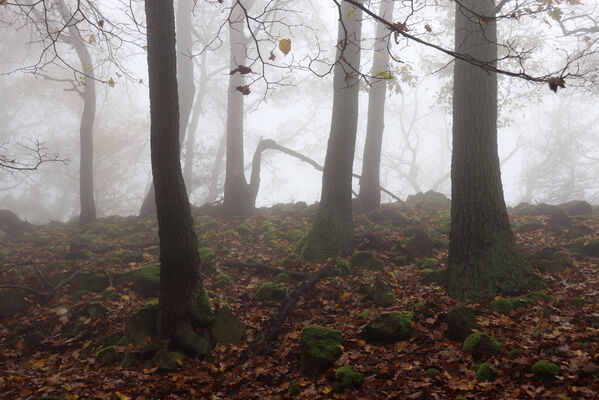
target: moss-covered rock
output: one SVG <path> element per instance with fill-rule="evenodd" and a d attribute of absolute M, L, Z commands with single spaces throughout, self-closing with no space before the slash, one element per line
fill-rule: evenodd
<path fill-rule="evenodd" d="M 377 277 L 370 291 L 370 295 L 374 304 L 379 306 L 386 307 L 391 306 L 394 302 L 394 296 L 392 287 L 383 280 Z"/>
<path fill-rule="evenodd" d="M 52 242 L 52 238 L 49 234 L 43 233 L 34 237 L 33 241 L 34 245 L 41 247 L 41 246 L 45 246 Z"/>
<path fill-rule="evenodd" d="M 439 369 L 435 368 L 430 368 L 425 371 L 425 376 L 428 377 L 433 377 L 438 375 L 442 373 L 441 372 Z"/>
<path fill-rule="evenodd" d="M 446 208 L 450 206 L 451 200 L 441 193 L 430 190 L 424 193 L 421 192 L 417 194 L 413 195 L 409 195 L 406 199 L 406 205 L 418 209 L 442 208 Z"/>
<path fill-rule="evenodd" d="M 368 323 L 362 332 L 362 334 L 365 340 L 370 343 L 381 344 L 388 344 L 403 340 L 407 340 L 411 335 L 412 325 L 414 314 L 413 312 L 406 312 L 392 311 L 392 312 L 381 314 Z"/>
<path fill-rule="evenodd" d="M 277 275 L 275 278 L 275 283 L 282 283 L 289 282 L 291 281 L 291 277 L 286 273 L 284 272 L 282 272 L 278 274 Z"/>
<path fill-rule="evenodd" d="M 489 381 L 493 380 L 495 375 L 491 367 L 491 363 L 485 362 L 475 366 L 475 370 L 479 381 Z"/>
<path fill-rule="evenodd" d="M 571 226 L 573 222 L 571 218 L 561 209 L 557 208 L 552 211 L 547 220 L 547 223 L 550 228 L 555 231 L 561 231 Z"/>
<path fill-rule="evenodd" d="M 246 221 L 238 226 L 236 230 L 237 230 L 237 233 L 241 236 L 247 236 L 252 232 L 252 228 L 250 224 Z"/>
<path fill-rule="evenodd" d="M 564 232 L 562 236 L 563 240 L 568 241 L 585 236 L 593 232 L 593 230 L 589 227 L 583 224 L 578 224 L 571 227 Z"/>
<path fill-rule="evenodd" d="M 368 309 L 361 312 L 357 315 L 357 318 L 362 319 L 364 320 L 369 318 L 372 313 L 372 310 Z"/>
<path fill-rule="evenodd" d="M 573 298 L 571 301 L 573 305 L 577 306 L 578 307 L 582 307 L 588 303 L 588 300 L 584 298 Z"/>
<path fill-rule="evenodd" d="M 238 344 L 243 336 L 245 332 L 246 327 L 242 321 L 235 315 L 229 307 L 223 305 L 215 314 L 215 319 L 210 328 L 210 334 L 216 343 L 227 344 Z"/>
<path fill-rule="evenodd" d="M 580 254 L 587 257 L 599 258 L 599 239 L 595 239 L 593 240 L 589 240 L 584 243 L 580 251 Z"/>
<path fill-rule="evenodd" d="M 534 221 L 528 221 L 517 226 L 517 231 L 521 233 L 529 233 L 540 229 L 544 226 L 538 222 Z"/>
<path fill-rule="evenodd" d="M 313 325 L 309 325 L 304 328 L 300 336 L 300 348 L 301 370 L 302 374 L 310 378 L 314 379 L 322 372 L 329 368 L 342 353 L 341 347 L 342 339 L 341 331 L 321 326 Z"/>
<path fill-rule="evenodd" d="M 136 270 L 133 277 L 133 289 L 144 297 L 158 297 L 160 288 L 160 263 L 154 263 L 142 267 Z"/>
<path fill-rule="evenodd" d="M 287 391 L 289 395 L 293 397 L 301 393 L 304 389 L 302 385 L 296 380 L 292 380 L 294 381 L 289 382 L 288 389 Z"/>
<path fill-rule="evenodd" d="M 165 372 L 169 372 L 178 369 L 181 363 L 184 358 L 184 354 L 180 352 L 176 351 L 170 351 L 163 348 L 158 351 L 154 356 L 151 361 L 152 367 L 158 366 L 161 371 Z"/>
<path fill-rule="evenodd" d="M 86 311 L 87 315 L 91 317 L 96 317 L 105 314 L 107 311 L 107 309 L 103 302 L 99 301 L 94 301 L 87 306 Z"/>
<path fill-rule="evenodd" d="M 564 210 L 568 215 L 573 216 L 589 214 L 593 214 L 593 206 L 585 201 L 577 200 L 574 200 L 564 203 L 558 205 L 558 207 Z"/>
<path fill-rule="evenodd" d="M 432 239 L 429 236 L 426 230 L 417 227 L 409 229 L 405 234 L 406 238 L 404 243 L 402 243 L 402 250 L 409 262 L 422 257 L 429 258 L 434 255 L 434 248 Z"/>
<path fill-rule="evenodd" d="M 264 282 L 259 288 L 256 293 L 255 298 L 260 301 L 279 300 L 284 299 L 287 295 L 287 287 L 285 284 L 281 283 Z"/>
<path fill-rule="evenodd" d="M 151 302 L 134 312 L 131 316 L 127 324 L 127 335 L 134 343 L 138 343 L 144 341 L 146 337 L 155 338 L 157 337 L 158 325 L 158 313 L 159 307 L 157 303 Z"/>
<path fill-rule="evenodd" d="M 540 380 L 545 381 L 549 381 L 553 379 L 558 375 L 560 370 L 558 365 L 547 360 L 541 360 L 536 362 L 532 365 L 531 370 L 535 377 Z"/>
<path fill-rule="evenodd" d="M 487 307 L 493 311 L 503 314 L 507 315 L 513 310 L 521 307 L 525 307 L 529 305 L 534 305 L 535 303 L 534 299 L 524 296 L 519 297 L 505 298 L 499 298 L 490 302 Z"/>
<path fill-rule="evenodd" d="M 96 362 L 104 364 L 113 364 L 120 361 L 120 355 L 118 351 L 118 346 L 112 345 L 113 346 L 108 346 L 101 349 L 98 353 L 96 357 Z"/>
<path fill-rule="evenodd" d="M 198 252 L 199 256 L 202 263 L 207 263 L 212 262 L 215 256 L 214 251 L 209 247 L 199 247 Z"/>
<path fill-rule="evenodd" d="M 502 345 L 494 336 L 482 332 L 478 332 L 468 336 L 463 343 L 463 351 L 472 351 L 472 356 L 475 361 L 481 361 L 490 357 L 494 354 L 498 354 L 500 352 Z"/>
<path fill-rule="evenodd" d="M 0 289 L 0 317 L 11 316 L 15 314 L 27 311 L 30 304 L 24 297 L 23 293 L 19 289 L 11 288 L 5 289 Z"/>
<path fill-rule="evenodd" d="M 177 349 L 181 350 L 190 355 L 195 356 L 204 355 L 210 353 L 211 345 L 205 337 L 196 333 L 194 329 L 189 325 L 182 325 L 170 335 L 172 345 Z"/>
<path fill-rule="evenodd" d="M 303 232 L 299 230 L 291 230 L 285 235 L 285 239 L 290 242 L 294 243 L 301 239 L 304 235 L 304 232 Z"/>
<path fill-rule="evenodd" d="M 471 330 L 477 328 L 478 326 L 474 312 L 470 308 L 459 306 L 451 308 L 447 315 L 447 334 L 448 338 L 462 342 L 470 334 Z"/>
<path fill-rule="evenodd" d="M 334 275 L 339 276 L 346 276 L 350 274 L 352 266 L 350 262 L 344 259 L 338 258 L 337 261 L 337 267 L 334 271 Z"/>
<path fill-rule="evenodd" d="M 123 336 L 118 332 L 114 332 L 106 336 L 104 340 L 104 346 L 108 346 L 117 345 Z"/>
<path fill-rule="evenodd" d="M 421 268 L 424 269 L 431 269 L 438 265 L 439 265 L 439 261 L 435 258 L 423 258 L 417 262 L 416 265 Z"/>
<path fill-rule="evenodd" d="M 384 263 L 370 252 L 366 251 L 359 251 L 354 254 L 349 260 L 352 266 L 361 267 L 369 270 L 376 271 L 383 269 Z"/>
<path fill-rule="evenodd" d="M 409 262 L 407 256 L 403 255 L 397 255 L 399 256 L 395 256 L 394 261 L 396 265 L 401 266 L 407 265 Z"/>
<path fill-rule="evenodd" d="M 223 287 L 228 286 L 231 280 L 231 279 L 227 274 L 221 273 L 215 277 L 215 279 L 213 283 L 213 287 L 215 288 L 219 288 Z"/>
<path fill-rule="evenodd" d="M 356 371 L 352 369 L 349 365 L 345 365 L 345 366 L 338 368 L 335 373 L 335 380 L 333 386 L 333 390 L 336 392 L 341 392 L 347 389 L 352 390 L 358 388 L 362 385 L 364 378 L 363 374 Z"/>
<path fill-rule="evenodd" d="M 104 291 L 110 284 L 109 279 L 103 271 L 98 270 L 96 271 L 88 271 L 84 272 L 79 275 L 79 290 L 86 290 L 92 292 L 100 293 Z"/>

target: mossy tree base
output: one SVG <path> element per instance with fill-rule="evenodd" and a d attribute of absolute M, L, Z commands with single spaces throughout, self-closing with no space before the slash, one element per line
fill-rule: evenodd
<path fill-rule="evenodd" d="M 352 246 L 354 233 L 351 212 L 347 213 L 343 213 L 329 206 L 323 204 L 319 209 L 311 228 L 305 239 L 303 239 L 303 247 L 299 253 L 302 260 L 310 260 L 321 261 L 331 257 L 335 257 L 341 253 L 349 251 Z"/>
<path fill-rule="evenodd" d="M 498 241 L 484 252 L 471 256 L 468 262 L 452 261 L 450 257 L 449 267 L 444 274 L 440 274 L 441 282 L 447 289 L 449 296 L 461 300 L 478 300 L 490 298 L 500 294 L 511 296 L 519 295 L 529 290 L 545 288 L 543 277 L 537 273 L 523 254 L 511 240 Z"/>

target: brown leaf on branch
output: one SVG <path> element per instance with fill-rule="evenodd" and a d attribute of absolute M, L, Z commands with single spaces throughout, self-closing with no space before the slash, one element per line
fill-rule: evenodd
<path fill-rule="evenodd" d="M 553 77 L 546 80 L 549 85 L 549 88 L 556 93 L 559 87 L 560 88 L 565 88 L 565 82 L 563 78 L 564 77 Z"/>
<path fill-rule="evenodd" d="M 276 58 L 275 53 L 274 55 L 273 51 L 270 52 L 269 60 L 274 61 Z"/>
<path fill-rule="evenodd" d="M 237 85 L 236 90 L 240 91 L 243 95 L 249 95 L 250 93 L 249 85 L 244 85 L 242 86 L 238 86 Z"/>
<path fill-rule="evenodd" d="M 432 31 L 432 29 L 430 25 L 428 24 L 427 23 L 424 27 L 425 30 L 429 33 L 433 32 Z"/>

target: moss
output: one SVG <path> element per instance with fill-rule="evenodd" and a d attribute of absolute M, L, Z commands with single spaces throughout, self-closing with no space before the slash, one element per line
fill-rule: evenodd
<path fill-rule="evenodd" d="M 383 269 L 384 265 L 382 261 L 375 256 L 371 252 L 365 251 L 359 251 L 354 254 L 349 260 L 352 266 L 356 266 L 365 268 L 369 270 L 376 271 Z"/>
<path fill-rule="evenodd" d="M 363 374 L 353 370 L 349 365 L 345 365 L 345 366 L 338 368 L 335 373 L 335 381 L 332 389 L 336 392 L 341 392 L 347 389 L 352 390 L 360 387 L 364 379 Z"/>
<path fill-rule="evenodd" d="M 474 360 L 479 359 L 486 357 L 491 354 L 498 354 L 500 351 L 502 346 L 500 342 L 493 336 L 482 332 L 478 332 L 468 336 L 463 343 L 463 350 L 466 351 L 471 350 L 473 355 Z M 485 342 L 489 345 L 484 345 Z"/>
<path fill-rule="evenodd" d="M 526 293 L 526 297 L 533 300 L 538 300 L 536 299 L 540 298 L 544 300 L 550 300 L 554 298 L 554 296 L 545 292 L 537 291 L 533 292 L 531 292 L 527 294 Z"/>
<path fill-rule="evenodd" d="M 403 255 L 399 255 L 394 258 L 394 260 L 395 264 L 401 266 L 406 265 L 408 264 L 408 260 L 407 256 Z"/>
<path fill-rule="evenodd" d="M 237 227 L 237 231 L 240 236 L 247 236 L 252 232 L 252 228 L 250 224 L 247 221 L 241 224 Z"/>
<path fill-rule="evenodd" d="M 346 276 L 350 274 L 351 273 L 351 269 L 352 267 L 350 262 L 344 259 L 338 258 L 337 261 L 337 267 L 335 270 L 335 275 L 340 276 Z"/>
<path fill-rule="evenodd" d="M 547 381 L 551 380 L 557 376 L 560 370 L 558 365 L 547 360 L 541 360 L 536 362 L 532 365 L 531 370 L 535 377 L 540 380 Z"/>
<path fill-rule="evenodd" d="M 5 289 L 0 289 L 0 317 L 9 316 L 26 311 L 29 306 L 29 302 L 26 301 L 22 292 L 18 289 L 10 288 Z"/>
<path fill-rule="evenodd" d="M 218 275 L 217 275 L 213 283 L 213 287 L 216 288 L 220 288 L 226 286 L 230 283 L 231 279 L 227 274 L 222 273 Z"/>
<path fill-rule="evenodd" d="M 115 333 L 108 334 L 104 340 L 104 346 L 108 346 L 117 345 L 121 339 L 122 337 L 122 335 L 118 333 L 115 332 Z"/>
<path fill-rule="evenodd" d="M 487 362 L 479 364 L 475 367 L 476 374 L 479 381 L 488 381 L 493 380 L 494 376 L 494 374 L 491 368 L 491 364 Z"/>
<path fill-rule="evenodd" d="M 293 248 L 293 253 L 297 255 L 300 255 L 303 248 L 307 242 L 308 238 L 308 235 L 305 235 L 299 239 L 296 243 Z"/>
<path fill-rule="evenodd" d="M 362 319 L 368 319 L 372 312 L 372 310 L 368 309 L 363 311 L 357 315 L 357 318 Z"/>
<path fill-rule="evenodd" d="M 202 326 L 208 326 L 213 322 L 215 318 L 214 309 L 210 300 L 210 298 L 203 285 L 201 285 L 195 297 L 194 303 L 194 320 Z"/>
<path fill-rule="evenodd" d="M 423 258 L 416 263 L 417 266 L 424 269 L 431 269 L 436 266 L 439 265 L 439 261 L 435 258 Z"/>
<path fill-rule="evenodd" d="M 380 279 L 376 279 L 374 284 L 370 291 L 371 297 L 375 305 L 386 307 L 391 306 L 394 302 L 394 295 L 391 286 L 386 283 Z"/>
<path fill-rule="evenodd" d="M 509 351 L 508 352 L 507 354 L 509 358 L 513 359 L 519 356 L 519 350 L 517 349 L 513 349 Z"/>
<path fill-rule="evenodd" d="M 127 324 L 127 334 L 135 344 L 143 341 L 148 337 L 153 338 L 157 337 L 158 329 L 158 306 L 157 302 L 149 302 L 132 314 Z"/>
<path fill-rule="evenodd" d="M 422 277 L 425 277 L 432 273 L 434 273 L 434 270 L 429 268 L 425 268 L 420 272 Z"/>
<path fill-rule="evenodd" d="M 326 370 L 342 353 L 341 347 L 342 337 L 341 331 L 317 325 L 309 325 L 304 328 L 300 336 L 301 362 L 302 373 L 307 376 L 312 378 L 316 378 L 320 372 Z"/>
<path fill-rule="evenodd" d="M 296 380 L 294 380 L 290 382 L 289 383 L 287 391 L 290 396 L 295 396 L 301 393 L 304 389 L 302 385 Z"/>
<path fill-rule="evenodd" d="M 120 297 L 118 293 L 113 289 L 109 287 L 102 293 L 102 300 L 114 301 L 119 300 Z"/>
<path fill-rule="evenodd" d="M 442 373 L 441 372 L 439 369 L 435 368 L 430 368 L 425 371 L 425 376 L 428 377 L 433 377 L 438 375 Z"/>
<path fill-rule="evenodd" d="M 71 337 L 75 337 L 80 333 L 83 331 L 84 327 L 82 323 L 80 322 L 76 322 L 70 332 Z"/>
<path fill-rule="evenodd" d="M 474 312 L 470 308 L 458 306 L 450 309 L 447 315 L 447 335 L 451 340 L 463 341 L 473 329 L 478 326 Z"/>
<path fill-rule="evenodd" d="M 291 230 L 285 235 L 285 239 L 290 242 L 296 242 L 301 239 L 304 235 L 304 232 L 303 232 L 299 230 Z"/>
<path fill-rule="evenodd" d="M 102 315 L 106 313 L 107 309 L 105 305 L 100 301 L 94 301 L 87 306 L 86 310 L 87 314 L 91 317 L 94 317 Z"/>
<path fill-rule="evenodd" d="M 290 276 L 286 273 L 282 272 L 278 274 L 277 275 L 275 278 L 275 282 L 278 283 L 290 282 L 291 280 Z"/>
<path fill-rule="evenodd" d="M 79 290 L 86 290 L 92 292 L 103 292 L 109 285 L 109 279 L 103 271 L 90 271 L 81 273 L 79 277 Z"/>
<path fill-rule="evenodd" d="M 412 322 L 414 317 L 414 312 L 408 312 L 392 311 L 392 312 L 381 314 L 367 324 L 362 333 L 366 341 L 369 342 L 379 344 L 387 344 L 408 339 L 411 335 Z"/>
<path fill-rule="evenodd" d="M 52 236 L 51 236 L 48 234 L 40 234 L 34 238 L 33 243 L 37 246 L 43 246 L 49 244 L 51 241 L 52 243 Z"/>
<path fill-rule="evenodd" d="M 184 357 L 183 353 L 176 351 L 170 351 L 166 349 L 160 349 L 149 362 L 147 362 L 145 366 L 152 366 L 150 367 L 158 366 L 161 371 L 167 372 L 172 371 L 176 369 L 180 366 L 182 361 Z"/>
<path fill-rule="evenodd" d="M 208 231 L 219 226 L 219 222 L 215 219 L 211 217 L 203 217 L 198 220 L 196 225 L 198 226 L 198 230 L 204 232 Z"/>
<path fill-rule="evenodd" d="M 589 302 L 588 301 L 588 300 L 584 298 L 573 298 L 571 301 L 573 305 L 577 306 L 578 307 L 582 307 Z"/>
<path fill-rule="evenodd" d="M 282 283 L 278 283 L 266 282 L 261 285 L 256 293 L 255 298 L 260 301 L 275 300 L 280 300 L 284 299 L 287 295 L 287 286 Z"/>
<path fill-rule="evenodd" d="M 522 224 L 517 227 L 518 232 L 522 233 L 526 233 L 533 232 L 533 231 L 541 229 L 543 226 L 539 223 L 535 221 L 530 221 Z"/>
<path fill-rule="evenodd" d="M 134 282 L 133 289 L 137 292 L 146 297 L 156 297 L 159 295 L 160 285 L 160 263 L 154 263 L 142 267 L 136 270 L 133 277 Z"/>
<path fill-rule="evenodd" d="M 487 307 L 493 311 L 503 314 L 509 314 L 512 310 L 529 305 L 534 305 L 536 301 L 532 298 L 524 296 L 520 297 L 506 298 L 499 298 L 489 303 Z"/>
<path fill-rule="evenodd" d="M 211 248 L 207 247 L 202 247 L 198 249 L 198 252 L 201 262 L 207 262 L 212 260 L 215 256 L 214 252 Z"/>
<path fill-rule="evenodd" d="M 96 361 L 105 364 L 112 364 L 120 360 L 120 356 L 118 350 L 118 346 L 114 345 L 113 346 L 103 347 L 98 353 L 96 357 Z"/>

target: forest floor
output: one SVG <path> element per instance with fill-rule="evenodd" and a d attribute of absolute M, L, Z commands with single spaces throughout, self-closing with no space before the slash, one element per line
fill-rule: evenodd
<path fill-rule="evenodd" d="M 303 391 L 292 398 L 401 399 L 548 399 L 599 399 L 599 259 L 583 255 L 589 244 L 599 237 L 599 214 L 570 217 L 572 225 L 564 229 L 553 229 L 546 216 L 531 211 L 510 214 L 519 245 L 530 254 L 547 247 L 557 248 L 567 258 L 565 266 L 543 274 L 547 284 L 544 295 L 503 314 L 490 310 L 487 302 L 458 302 L 448 297 L 441 286 L 422 283 L 423 267 L 438 269 L 447 265 L 449 208 L 423 202 L 410 207 L 390 206 L 383 212 L 355 216 L 356 249 L 371 251 L 385 264 L 378 272 L 356 267 L 319 280 L 313 291 L 300 299 L 271 348 L 241 364 L 240 357 L 281 303 L 256 301 L 255 294 L 262 283 L 275 281 L 276 273 L 251 267 L 255 262 L 289 271 L 314 272 L 325 264 L 301 262 L 293 252 L 294 243 L 310 228 L 311 209 L 291 206 L 260 210 L 251 218 L 232 220 L 218 217 L 215 209 L 193 210 L 199 241 L 207 260 L 203 265 L 204 283 L 216 307 L 226 303 L 248 328 L 238 345 L 216 345 L 207 357 L 185 357 L 177 370 L 165 373 L 158 369 L 102 363 L 97 357 L 109 337 L 124 336 L 129 315 L 152 299 L 139 294 L 132 282 L 114 282 L 119 272 L 134 270 L 158 261 L 158 238 L 155 219 L 111 217 L 82 230 L 73 224 L 52 223 L 17 238 L 0 238 L 0 287 L 23 286 L 28 303 L 23 312 L 0 318 L 0 399 L 62 398 L 67 399 L 290 399 L 289 382 L 297 380 Z M 501 351 L 489 359 L 493 380 L 478 380 L 471 352 L 463 350 L 463 343 L 446 338 L 448 310 L 457 305 L 469 306 L 475 313 L 479 331 L 494 335 L 502 345 Z M 314 324 L 337 329 L 343 334 L 342 355 L 333 366 L 313 380 L 300 374 L 299 339 L 303 327 Z M 414 311 L 411 338 L 388 345 L 373 345 L 363 340 L 362 329 L 374 317 L 389 310 Z M 408 260 L 403 255 L 414 225 L 425 228 L 435 248 L 429 258 Z M 347 364 L 365 376 L 361 386 L 353 390 L 334 392 L 335 369 Z M 379 277 L 391 286 L 395 301 L 389 307 L 375 306 L 365 289 Z M 96 292 L 81 290 L 84 271 L 104 271 L 108 282 Z M 547 360 L 559 365 L 559 374 L 553 379 L 539 380 L 530 370 L 538 360 Z M 118 346 L 119 357 L 138 349 L 131 344 Z M 90 303 L 100 300 L 105 307 L 91 313 Z M 76 236 L 91 246 L 77 245 Z M 289 281 L 290 287 L 300 282 Z"/>

